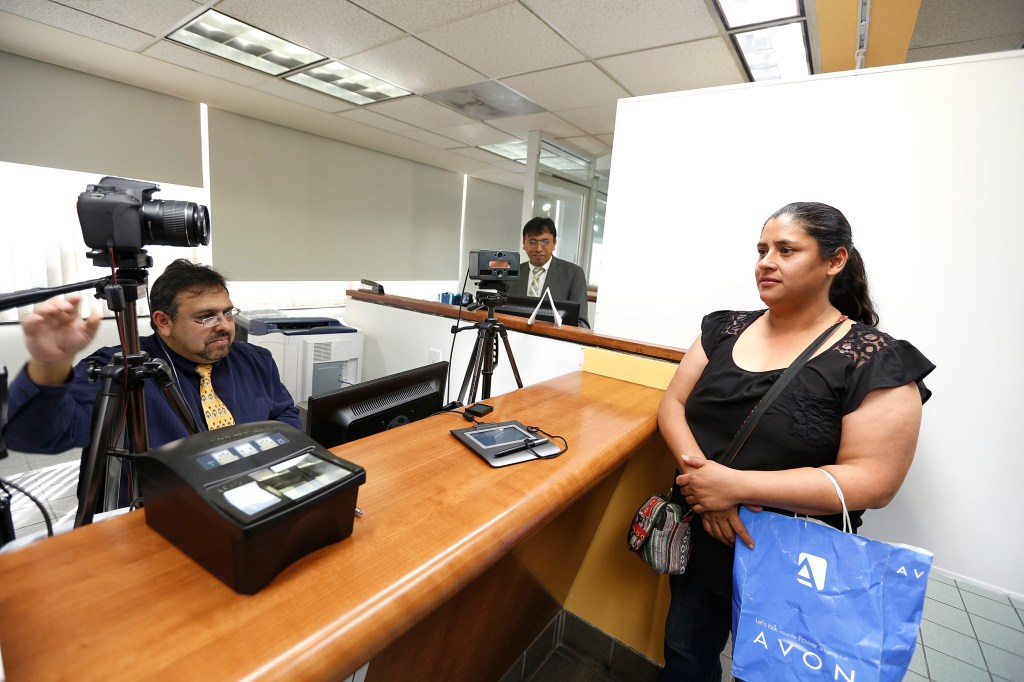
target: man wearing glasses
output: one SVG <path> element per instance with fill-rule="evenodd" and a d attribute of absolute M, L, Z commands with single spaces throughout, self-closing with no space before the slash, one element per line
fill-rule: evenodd
<path fill-rule="evenodd" d="M 270 351 L 247 343 L 233 344 L 237 309 L 233 307 L 224 277 L 211 268 L 179 259 L 170 264 L 150 288 L 151 323 L 156 333 L 139 338 L 140 350 L 169 362 L 177 384 L 200 428 L 214 427 L 204 411 L 200 372 L 205 371 L 219 405 L 225 407 L 232 424 L 275 419 L 300 428 L 299 411 L 282 383 Z M 103 347 L 73 367 L 74 357 L 91 344 L 101 321 L 98 312 L 83 321 L 79 315 L 77 294 L 65 300 L 57 299 L 41 305 L 22 323 L 26 343 L 31 359 L 11 384 L 9 395 L 9 421 L 4 434 L 11 449 L 39 453 L 57 453 L 90 443 L 92 410 L 101 382 L 91 383 L 86 373 L 91 362 L 102 368 L 121 347 Z M 149 446 L 154 447 L 189 435 L 155 380 L 144 382 Z"/>
<path fill-rule="evenodd" d="M 585 273 L 581 267 L 571 262 L 554 257 L 553 253 L 557 244 L 557 232 L 554 222 L 550 218 L 534 217 L 526 223 L 523 229 L 523 248 L 529 259 L 529 267 L 520 267 L 520 277 L 510 284 L 510 293 L 522 296 L 540 297 L 548 287 L 554 300 L 579 302 L 580 308 L 580 324 L 588 326 L 587 313 L 587 285 Z"/>

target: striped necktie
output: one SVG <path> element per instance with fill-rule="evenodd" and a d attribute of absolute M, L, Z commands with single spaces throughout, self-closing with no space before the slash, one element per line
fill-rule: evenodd
<path fill-rule="evenodd" d="M 209 430 L 234 425 L 235 421 L 229 410 L 214 391 L 211 378 L 212 364 L 201 364 L 196 367 L 196 373 L 200 376 L 199 387 L 201 402 L 206 423 Z"/>
<path fill-rule="evenodd" d="M 540 280 L 544 272 L 543 267 L 534 267 L 532 277 L 528 291 L 528 296 L 536 297 L 540 297 Z"/>

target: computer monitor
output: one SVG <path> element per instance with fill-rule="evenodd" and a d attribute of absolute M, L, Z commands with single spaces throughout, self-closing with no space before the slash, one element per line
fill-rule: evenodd
<path fill-rule="evenodd" d="M 418 420 L 434 414 L 442 409 L 449 362 L 444 361 L 397 373 L 310 397 L 307 403 L 306 432 L 314 440 L 328 448 Z"/>
<path fill-rule="evenodd" d="M 515 295 L 508 295 L 506 304 L 496 307 L 494 312 L 530 318 L 541 299 L 534 297 Z M 562 324 L 566 326 L 579 326 L 580 308 L 579 302 L 554 300 L 555 307 L 562 319 Z M 537 319 L 549 322 L 554 322 L 550 301 L 545 298 L 545 302 L 537 314 Z"/>

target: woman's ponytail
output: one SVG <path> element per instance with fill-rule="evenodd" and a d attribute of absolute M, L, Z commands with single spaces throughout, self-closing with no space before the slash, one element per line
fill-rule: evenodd
<path fill-rule="evenodd" d="M 801 225 L 805 232 L 818 242 L 820 257 L 824 259 L 832 258 L 841 247 L 847 249 L 848 257 L 845 267 L 833 281 L 829 293 L 830 303 L 849 318 L 871 326 L 878 325 L 878 316 L 870 297 L 865 267 L 860 253 L 854 246 L 850 224 L 839 210 L 826 204 L 815 202 L 795 202 L 780 208 L 766 222 L 784 215 Z"/>

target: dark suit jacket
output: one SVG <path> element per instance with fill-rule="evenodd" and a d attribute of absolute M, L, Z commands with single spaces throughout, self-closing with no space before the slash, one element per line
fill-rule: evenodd
<path fill-rule="evenodd" d="M 580 303 L 580 319 L 589 326 L 587 302 L 587 285 L 585 273 L 581 267 L 573 263 L 552 256 L 544 284 L 545 288 L 550 288 L 551 294 L 555 300 L 574 301 Z M 527 258 L 520 263 L 520 277 L 509 285 L 509 294 L 527 296 L 529 284 L 532 274 L 532 266 Z"/>

